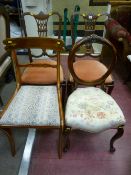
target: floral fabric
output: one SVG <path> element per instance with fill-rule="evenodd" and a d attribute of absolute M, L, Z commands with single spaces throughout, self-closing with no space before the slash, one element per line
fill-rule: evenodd
<path fill-rule="evenodd" d="M 72 127 L 72 129 L 78 129 L 94 133 L 103 131 L 109 129 L 113 128 L 117 128 L 118 126 L 126 124 L 125 123 L 125 118 L 120 108 L 112 97 L 107 94 L 102 90 L 99 88 L 91 87 L 87 87 L 89 88 L 79 88 L 74 91 L 69 97 L 67 102 L 66 109 L 65 117 L 66 125 Z"/>
<path fill-rule="evenodd" d="M 26 125 L 45 126 L 58 126 L 60 125 L 60 121 L 58 104 L 57 91 L 56 86 L 22 86 L 6 111 L 0 120 L 0 125 Z"/>

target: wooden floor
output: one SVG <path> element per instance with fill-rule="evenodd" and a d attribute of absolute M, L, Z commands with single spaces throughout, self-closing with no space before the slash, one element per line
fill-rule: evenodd
<path fill-rule="evenodd" d="M 115 87 L 113 91 L 112 95 L 122 109 L 126 117 L 127 123 L 126 122 L 125 132 L 122 138 L 115 142 L 116 152 L 112 154 L 109 151 L 109 144 L 110 138 L 115 134 L 115 130 L 106 131 L 102 133 L 96 134 L 85 133 L 80 131 L 73 131 L 70 138 L 71 142 L 71 147 L 68 152 L 63 154 L 63 156 L 61 160 L 58 159 L 57 150 L 58 132 L 57 130 L 53 131 L 49 131 L 45 130 L 41 131 L 37 131 L 36 139 L 35 142 L 32 154 L 31 162 L 29 171 L 29 175 L 131 175 L 131 82 L 127 85 L 123 85 L 123 77 L 121 77 L 122 73 L 116 70 L 114 74 L 115 83 Z"/>

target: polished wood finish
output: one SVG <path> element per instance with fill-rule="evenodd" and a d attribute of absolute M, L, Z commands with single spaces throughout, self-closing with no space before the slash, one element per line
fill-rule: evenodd
<path fill-rule="evenodd" d="M 71 17 L 71 29 L 72 45 L 76 44 L 75 43 L 75 32 L 74 34 L 75 25 L 74 20 L 76 16 L 78 16 L 83 20 L 84 24 L 84 33 L 85 37 L 90 35 L 94 33 L 95 33 L 95 31 L 96 23 L 99 18 L 99 17 L 104 16 L 108 16 L 108 15 L 107 13 L 91 14 L 93 13 L 89 14 L 91 13 L 87 14 L 83 13 L 84 14 L 78 13 L 74 13 Z"/>
<path fill-rule="evenodd" d="M 49 126 L 38 126 L 32 125 L 28 126 L 22 125 L 14 125 L 9 127 L 9 126 L 4 125 L 0 126 L 0 128 L 4 129 L 7 128 L 12 128 L 16 127 L 23 128 L 58 128 L 59 130 L 59 147 L 58 154 L 60 159 L 62 155 L 62 135 L 64 128 L 64 118 L 62 106 L 61 88 L 60 79 L 60 53 L 63 49 L 64 45 L 64 43 L 62 40 L 58 39 L 47 38 L 39 37 L 27 37 L 25 38 L 9 38 L 4 41 L 4 43 L 6 46 L 7 51 L 11 51 L 12 55 L 12 58 L 14 66 L 16 77 L 16 81 L 17 87 L 15 92 L 13 96 L 10 100 L 5 107 L 1 116 L 1 117 L 9 106 L 12 100 L 15 96 L 23 84 L 22 85 L 21 77 L 22 75 L 20 71 L 20 68 L 25 66 L 26 67 L 34 66 L 37 67 L 52 67 L 52 65 L 48 64 L 44 65 L 45 64 L 38 64 L 33 63 L 25 64 L 20 64 L 18 61 L 16 50 L 18 49 L 27 48 L 31 49 L 32 48 L 51 49 L 53 49 L 56 53 L 57 57 L 56 66 L 53 66 L 53 67 L 57 69 L 57 82 L 56 82 L 58 98 L 59 109 L 60 117 L 60 125 L 59 127 Z M 13 145 L 13 140 L 12 142 L 10 138 L 11 145 Z M 44 82 L 42 85 L 44 86 Z M 11 137 L 12 136 L 8 137 L 11 138 Z"/>
<path fill-rule="evenodd" d="M 64 48 L 64 43 L 61 41 L 63 40 L 51 38 L 39 37 L 31 37 L 27 38 L 27 37 L 25 38 L 16 38 L 8 39 L 4 41 L 4 45 L 5 43 L 6 45 L 5 49 L 8 50 L 18 49 L 22 48 L 20 49 L 27 48 L 36 48 L 49 49 L 53 49 L 58 52 L 59 51 L 63 50 Z"/>
<path fill-rule="evenodd" d="M 112 138 L 110 142 L 110 151 L 112 154 L 115 150 L 115 147 L 113 145 L 115 141 L 116 140 L 121 137 L 123 136 L 124 132 L 123 126 L 119 126 L 121 127 L 118 127 L 117 132 Z"/>
<path fill-rule="evenodd" d="M 41 11 L 41 12 L 38 13 L 38 14 L 27 12 L 26 11 L 23 15 L 24 17 L 29 16 L 33 17 L 35 19 L 37 26 L 38 32 L 38 36 L 41 37 L 47 37 L 48 35 L 48 24 L 50 17 L 52 20 L 52 25 L 53 23 L 53 17 L 57 20 L 58 24 L 58 30 L 57 34 L 58 32 L 57 38 L 60 39 L 61 37 L 61 31 L 62 23 L 62 19 L 61 15 L 57 12 L 53 11 L 55 12 L 51 12 L 47 14 L 45 14 L 45 13 Z M 32 57 L 40 57 L 44 55 L 46 55 L 50 57 L 54 57 L 57 55 L 53 54 L 48 54 L 46 50 L 43 50 L 42 54 L 40 55 L 32 55 L 31 50 L 30 53 L 30 59 L 32 62 Z M 27 36 L 26 26 L 24 24 L 25 36 Z"/>

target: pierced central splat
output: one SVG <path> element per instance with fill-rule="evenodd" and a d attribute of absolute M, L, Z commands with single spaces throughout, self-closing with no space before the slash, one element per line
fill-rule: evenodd
<path fill-rule="evenodd" d="M 58 12 L 53 12 L 46 14 L 42 11 L 40 12 L 37 14 L 29 13 L 31 12 L 24 13 L 24 17 L 26 15 L 32 16 L 35 20 L 37 25 L 38 36 L 41 37 L 48 37 L 49 29 L 50 31 L 49 26 L 49 21 L 52 23 L 53 26 L 53 19 L 57 20 L 58 24 L 57 26 L 58 26 L 57 32 L 56 35 L 59 40 L 61 36 L 61 28 L 62 18 Z M 51 52 L 51 54 L 47 54 L 50 53 L 46 50 L 43 50 L 42 48 L 42 52 L 41 54 L 36 56 L 37 55 L 33 55 L 31 52 L 31 56 L 35 57 L 37 57 L 35 58 L 40 57 L 44 55 L 45 57 L 45 55 L 49 57 L 55 57 L 56 55 L 53 51 L 53 55 L 52 53 L 52 49 Z M 48 19 L 51 17 L 52 17 L 52 20 Z M 56 17 L 54 18 L 53 18 L 54 15 Z"/>
<path fill-rule="evenodd" d="M 47 27 L 48 20 L 50 15 L 49 14 L 45 14 L 45 13 L 41 11 L 39 14 L 35 15 L 34 16 L 35 19 L 37 24 L 38 30 L 38 34 L 40 37 L 45 36 L 47 36 L 47 30 L 48 32 Z"/>

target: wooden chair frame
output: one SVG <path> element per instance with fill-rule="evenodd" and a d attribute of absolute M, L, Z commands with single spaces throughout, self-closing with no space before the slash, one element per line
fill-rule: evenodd
<path fill-rule="evenodd" d="M 13 63 L 15 71 L 16 79 L 16 90 L 13 95 L 5 107 L 2 113 L 1 118 L 11 103 L 13 99 L 21 87 L 22 86 L 26 84 L 22 84 L 21 77 L 20 68 L 27 67 L 52 67 L 57 69 L 57 82 L 56 82 L 58 98 L 59 111 L 60 117 L 60 125 L 59 127 L 51 126 L 38 126 L 32 125 L 34 126 L 29 125 L 25 126 L 21 125 L 9 125 L 11 126 L 5 125 L 0 125 L 0 129 L 4 130 L 8 137 L 10 142 L 12 155 L 15 155 L 15 145 L 12 134 L 11 129 L 12 128 L 39 128 L 37 129 L 44 128 L 58 128 L 59 130 L 59 145 L 58 154 L 60 159 L 62 155 L 62 136 L 64 128 L 64 119 L 62 106 L 61 97 L 60 75 L 60 53 L 63 49 L 64 45 L 63 41 L 59 39 L 45 38 L 41 37 L 28 37 L 26 38 L 9 38 L 4 41 L 5 47 L 7 51 L 11 51 Z M 57 65 L 39 64 L 31 64 L 33 63 L 25 64 L 20 64 L 17 59 L 17 56 L 16 49 L 24 49 L 24 48 L 28 49 L 33 48 L 52 49 L 56 51 L 57 57 Z"/>
<path fill-rule="evenodd" d="M 68 59 L 68 64 L 69 70 L 74 80 L 74 87 L 75 89 L 78 85 L 91 86 L 97 86 L 99 85 L 104 91 L 104 83 L 106 79 L 110 74 L 117 60 L 116 51 L 115 47 L 106 39 L 105 39 L 94 34 L 93 35 L 83 38 L 83 39 L 76 43 L 70 52 Z M 113 54 L 112 59 L 107 71 L 103 76 L 96 80 L 89 81 L 85 81 L 79 78 L 77 74 L 75 73 L 73 65 L 76 51 L 78 50 L 80 46 L 85 44 L 89 42 L 90 43 L 102 43 L 108 46 Z M 124 132 L 123 126 L 119 126 L 118 125 L 117 132 L 112 138 L 110 141 L 110 152 L 114 152 L 115 150 L 114 145 L 113 147 L 115 140 L 116 140 L 122 136 Z M 70 145 L 69 135 L 71 131 L 71 130 L 70 126 L 66 126 L 64 134 L 65 134 L 65 145 L 64 150 L 65 152 L 69 149 Z M 91 54 L 89 53 L 88 53 L 89 55 Z"/>

